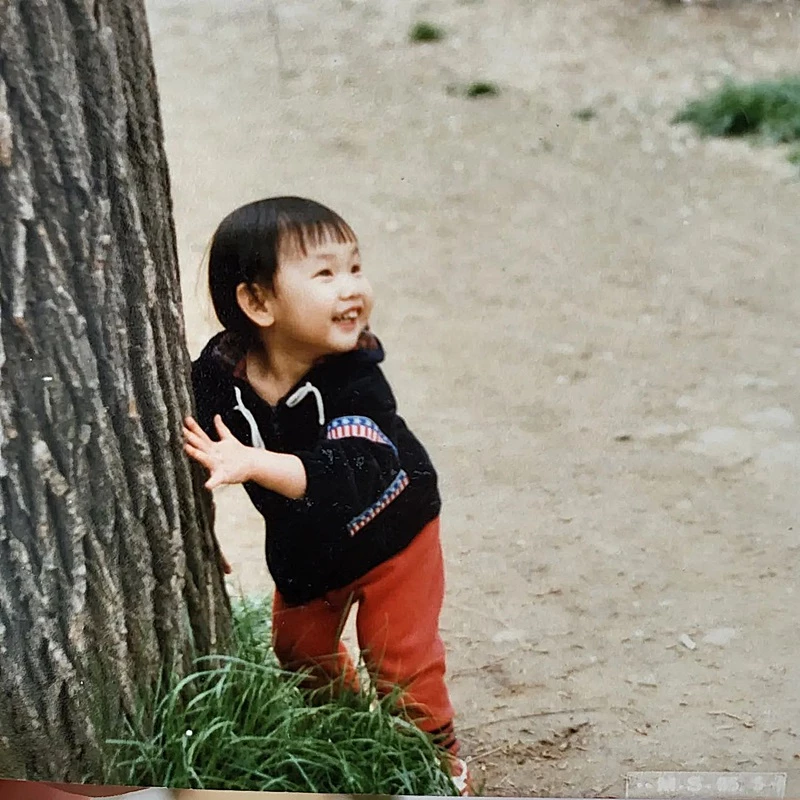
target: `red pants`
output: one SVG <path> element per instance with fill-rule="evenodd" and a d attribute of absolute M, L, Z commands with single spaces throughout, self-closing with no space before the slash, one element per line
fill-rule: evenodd
<path fill-rule="evenodd" d="M 287 606 L 279 594 L 275 593 L 273 613 L 273 647 L 279 661 L 286 670 L 311 669 L 310 686 L 319 687 L 341 682 L 348 688 L 358 688 L 356 668 L 340 638 L 352 607 L 357 604 L 357 637 L 366 667 L 379 694 L 385 695 L 399 686 L 403 691 L 400 704 L 421 729 L 429 733 L 454 755 L 459 748 L 453 732 L 454 713 L 445 684 L 445 649 L 439 634 L 439 619 L 444 596 L 444 570 L 438 518 L 425 527 L 404 551 L 374 569 L 350 586 L 328 593 L 325 597 L 297 607 Z"/>

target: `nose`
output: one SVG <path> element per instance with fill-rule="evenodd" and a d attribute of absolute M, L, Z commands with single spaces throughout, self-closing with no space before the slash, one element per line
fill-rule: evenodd
<path fill-rule="evenodd" d="M 357 297 L 362 293 L 363 282 L 358 274 L 348 273 L 342 276 L 339 287 L 339 294 L 342 299 L 349 299 Z"/>

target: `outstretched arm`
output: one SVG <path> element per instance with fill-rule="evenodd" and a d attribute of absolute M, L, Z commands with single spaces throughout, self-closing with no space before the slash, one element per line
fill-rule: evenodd
<path fill-rule="evenodd" d="M 211 491 L 221 485 L 253 481 L 268 489 L 291 499 L 299 499 L 305 495 L 307 482 L 306 471 L 301 460 L 296 456 L 247 446 L 238 440 L 223 422 L 220 416 L 216 414 L 214 422 L 220 441 L 213 441 L 192 417 L 185 418 L 183 431 L 186 453 L 209 471 L 210 475 L 205 487 Z"/>

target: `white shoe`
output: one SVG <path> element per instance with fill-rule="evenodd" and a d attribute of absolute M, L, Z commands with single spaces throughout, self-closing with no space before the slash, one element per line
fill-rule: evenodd
<path fill-rule="evenodd" d="M 471 778 L 467 762 L 459 758 L 453 758 L 451 762 L 451 779 L 454 785 L 461 796 L 466 797 L 472 796 L 472 789 Z"/>

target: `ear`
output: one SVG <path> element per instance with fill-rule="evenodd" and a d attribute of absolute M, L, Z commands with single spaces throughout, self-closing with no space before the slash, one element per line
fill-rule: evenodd
<path fill-rule="evenodd" d="M 244 282 L 237 285 L 236 294 L 237 302 L 244 313 L 252 323 L 260 328 L 270 327 L 274 322 L 274 314 L 272 309 L 271 294 L 257 284 L 249 284 Z"/>

